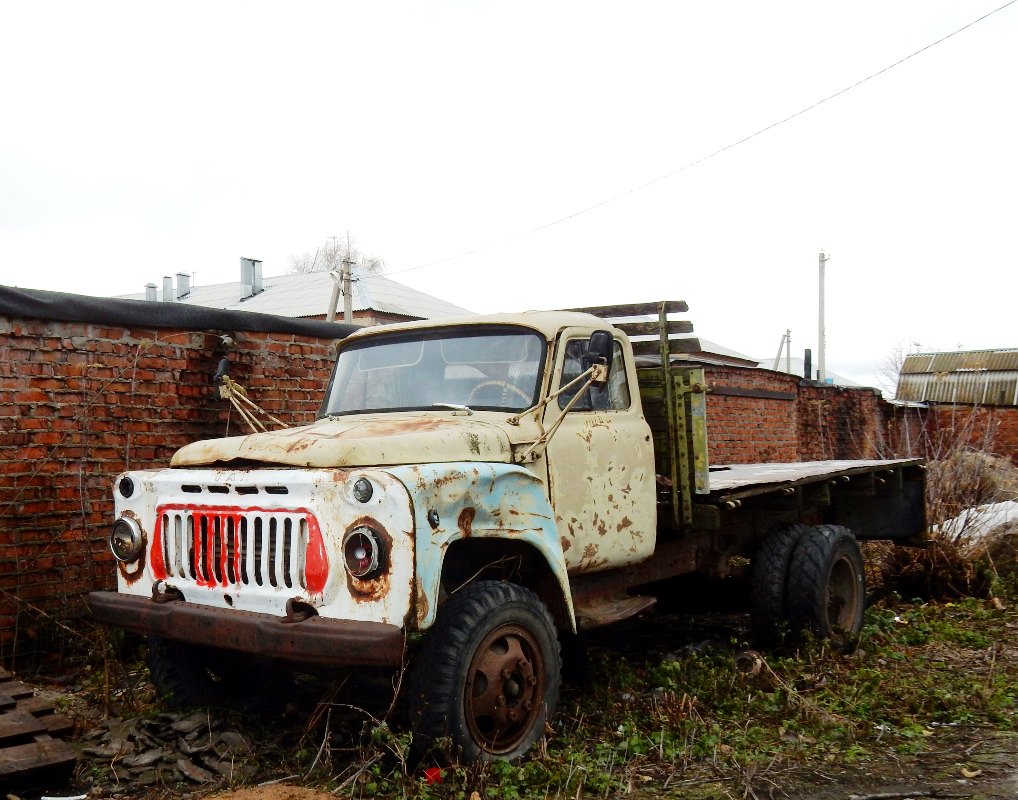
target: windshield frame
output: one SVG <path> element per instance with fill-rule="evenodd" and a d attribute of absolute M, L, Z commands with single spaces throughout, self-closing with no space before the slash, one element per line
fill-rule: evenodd
<path fill-rule="evenodd" d="M 317 417 L 318 419 L 368 414 L 389 414 L 413 411 L 448 411 L 457 403 L 441 404 L 428 404 L 383 408 L 365 408 L 343 411 L 329 411 L 344 353 L 376 346 L 382 343 L 393 343 L 418 341 L 427 342 L 462 337 L 467 338 L 500 335 L 525 335 L 535 339 L 540 348 L 540 352 L 536 359 L 537 373 L 535 378 L 533 395 L 526 406 L 520 407 L 495 406 L 480 404 L 469 404 L 470 411 L 491 411 L 509 414 L 515 414 L 538 403 L 544 392 L 547 379 L 549 344 L 544 334 L 538 329 L 526 325 L 498 323 L 492 324 L 433 326 L 374 333 L 343 340 L 338 344 L 336 358 Z"/>

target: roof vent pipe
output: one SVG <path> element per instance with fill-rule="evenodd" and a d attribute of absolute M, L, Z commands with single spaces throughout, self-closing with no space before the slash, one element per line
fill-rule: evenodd
<path fill-rule="evenodd" d="M 145 301 L 157 301 L 158 299 L 157 288 L 156 284 L 152 283 L 145 284 Z"/>
<path fill-rule="evenodd" d="M 250 297 L 259 293 L 263 290 L 262 281 L 262 261 L 241 257 L 240 259 L 241 275 L 241 298 Z"/>
<path fill-rule="evenodd" d="M 174 299 L 174 295 L 173 278 L 170 276 L 163 276 L 163 283 L 162 300 L 172 302 Z"/>
<path fill-rule="evenodd" d="M 176 283 L 177 289 L 175 298 L 180 299 L 188 295 L 191 290 L 191 279 L 190 274 L 179 272 L 176 275 Z"/>

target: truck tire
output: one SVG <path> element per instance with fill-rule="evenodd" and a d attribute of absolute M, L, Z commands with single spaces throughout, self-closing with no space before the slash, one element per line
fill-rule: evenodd
<path fill-rule="evenodd" d="M 560 684 L 561 656 L 554 623 L 546 607 L 533 592 L 516 584 L 494 581 L 478 581 L 453 594 L 439 612 L 435 625 L 426 635 L 409 680 L 409 707 L 415 750 L 421 754 L 448 743 L 451 756 L 467 763 L 499 759 L 510 760 L 522 757 L 545 732 L 545 725 L 555 712 Z"/>
<path fill-rule="evenodd" d="M 262 670 L 257 659 L 230 651 L 179 642 L 156 637 L 149 637 L 147 661 L 151 680 L 160 695 L 176 708 L 210 707 L 246 708 L 257 703 Z"/>
<path fill-rule="evenodd" d="M 775 646 L 781 642 L 790 629 L 787 605 L 788 577 L 792 556 L 798 544 L 812 530 L 809 526 L 801 524 L 789 524 L 774 527 L 767 533 L 751 563 L 750 580 L 751 611 L 750 616 L 753 639 L 762 646 Z"/>
<path fill-rule="evenodd" d="M 788 604 L 790 621 L 795 630 L 813 633 L 816 637 L 828 638 L 837 649 L 846 650 L 853 648 L 862 626 L 865 606 L 865 577 L 863 557 L 857 541 L 849 528 L 833 525 L 820 525 L 812 528 L 801 540 L 793 555 L 789 569 L 789 583 Z"/>

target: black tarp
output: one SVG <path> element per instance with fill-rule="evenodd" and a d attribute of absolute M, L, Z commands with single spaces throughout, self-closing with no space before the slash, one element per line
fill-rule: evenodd
<path fill-rule="evenodd" d="M 15 288 L 0 285 L 0 316 L 45 320 L 88 323 L 129 328 L 168 328 L 192 330 L 243 331 L 270 333 L 280 333 L 327 339 L 343 338 L 359 328 L 354 325 L 302 319 L 250 312 L 218 309 L 184 303 L 103 298 L 48 291 Z"/>

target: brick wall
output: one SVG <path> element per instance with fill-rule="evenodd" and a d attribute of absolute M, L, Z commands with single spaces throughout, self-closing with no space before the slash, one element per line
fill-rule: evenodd
<path fill-rule="evenodd" d="M 164 466 L 176 448 L 197 439 L 247 431 L 210 380 L 221 357 L 229 357 L 231 377 L 251 389 L 260 406 L 290 425 L 313 421 L 330 373 L 335 339 L 280 333 L 231 331 L 236 347 L 227 351 L 219 332 L 109 326 L 78 322 L 41 321 L 0 316 L 0 663 L 58 657 L 74 649 L 74 632 L 62 624 L 82 612 L 84 592 L 114 586 L 115 569 L 105 541 L 113 513 L 111 485 L 122 470 Z"/>
<path fill-rule="evenodd" d="M 105 541 L 114 510 L 110 491 L 115 476 L 126 468 L 163 467 L 177 448 L 196 439 L 240 433 L 246 430 L 210 381 L 220 358 L 229 357 L 231 374 L 268 411 L 290 425 L 313 420 L 331 369 L 334 335 L 245 331 L 235 323 L 230 327 L 236 346 L 228 351 L 218 328 L 121 326 L 70 321 L 42 321 L 3 314 L 0 307 L 0 664 L 41 662 L 81 650 L 71 621 L 81 614 L 85 592 L 114 586 L 115 569 Z M 888 457 L 926 454 L 925 445 L 959 413 L 941 409 L 928 420 L 925 410 L 885 404 L 873 390 L 820 386 L 769 370 L 708 366 L 708 432 L 711 463 Z M 996 450 L 1018 461 L 1018 409 L 978 410 L 972 430 L 993 432 Z"/>
<path fill-rule="evenodd" d="M 717 464 L 890 457 L 895 436 L 887 427 L 894 410 L 873 389 L 850 389 L 805 382 L 796 377 L 773 371 L 733 367 L 707 366 L 706 377 L 711 389 L 707 396 L 708 441 L 710 463 Z M 915 411 L 901 414 L 908 424 L 914 424 Z"/>
<path fill-rule="evenodd" d="M 798 433 L 796 429 L 798 379 L 777 372 L 734 367 L 708 366 L 705 372 L 710 391 L 707 396 L 708 462 L 715 464 L 798 461 Z"/>
<path fill-rule="evenodd" d="M 1008 458 L 1018 467 L 1018 408 L 997 406 L 959 406 L 937 405 L 930 408 L 924 430 L 925 448 L 933 454 L 944 452 L 951 446 L 956 444 L 990 452 Z"/>

